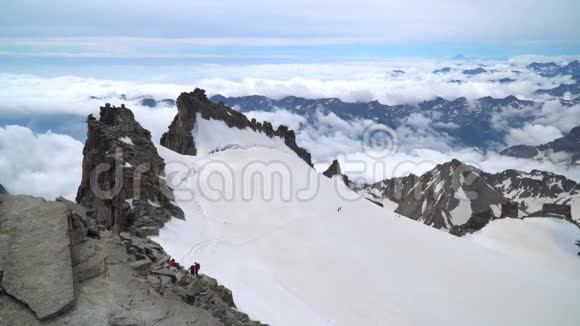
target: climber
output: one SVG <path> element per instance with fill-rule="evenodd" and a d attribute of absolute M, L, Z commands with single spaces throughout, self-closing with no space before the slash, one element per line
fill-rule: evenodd
<path fill-rule="evenodd" d="M 199 275 L 200 265 L 198 262 L 195 262 L 194 267 L 195 271 L 195 275 L 197 276 Z"/>
<path fill-rule="evenodd" d="M 189 273 L 190 271 L 191 275 L 195 275 L 195 265 L 191 265 L 189 268 Z"/>
<path fill-rule="evenodd" d="M 176 267 L 177 263 L 176 263 L 175 259 L 171 259 L 169 263 L 169 266 L 172 267 Z"/>

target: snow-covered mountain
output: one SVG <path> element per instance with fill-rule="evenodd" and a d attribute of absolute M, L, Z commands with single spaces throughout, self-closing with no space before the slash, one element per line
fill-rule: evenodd
<path fill-rule="evenodd" d="M 521 158 L 535 159 L 541 161 L 547 160 L 552 162 L 573 165 L 580 165 L 580 126 L 574 128 L 565 136 L 544 144 L 538 146 L 518 145 L 507 148 L 500 154 Z"/>
<path fill-rule="evenodd" d="M 528 173 L 514 170 L 508 170 L 495 174 L 484 173 L 482 175 L 484 179 L 505 197 L 519 204 L 519 209 L 526 214 L 536 214 L 543 211 L 543 204 L 555 204 L 570 205 L 572 218 L 577 221 L 580 221 L 580 186 L 574 181 L 560 175 L 544 171 L 534 170 Z"/>
<path fill-rule="evenodd" d="M 461 227 L 471 229 L 481 229 L 489 220 L 501 217 L 502 205 L 508 201 L 504 196 L 490 185 L 481 176 L 483 172 L 476 169 L 457 160 L 441 164 L 419 177 L 413 175 L 402 178 L 391 179 L 358 189 L 363 195 L 380 202 L 388 201 L 388 207 L 396 207 L 395 212 L 438 229 L 442 229 L 454 232 L 454 227 Z"/>
<path fill-rule="evenodd" d="M 533 62 L 527 65 L 526 68 L 536 72 L 540 75 L 546 77 L 553 77 L 561 75 L 569 75 L 574 78 L 580 78 L 580 63 L 577 59 L 566 64 L 558 64 L 554 62 Z"/>
<path fill-rule="evenodd" d="M 168 132 L 176 136 L 170 141 L 165 137 L 165 145 L 183 150 L 178 144 L 195 144 L 196 152 L 183 154 L 159 145 L 158 154 L 164 159 L 167 181 L 174 191 L 177 205 L 184 211 L 185 220 L 175 219 L 168 221 L 154 238 L 168 253 L 186 265 L 199 261 L 204 271 L 213 276 L 233 291 L 238 308 L 252 317 L 273 325 L 515 325 L 576 325 L 580 320 L 575 304 L 580 300 L 580 284 L 574 276 L 542 265 L 538 259 L 523 260 L 465 239 L 454 237 L 393 213 L 357 196 L 339 178 L 322 176 L 284 142 L 258 129 L 228 124 L 223 115 L 197 115 L 206 109 L 229 111 L 212 105 L 198 91 L 193 102 L 178 101 L 179 114 Z M 193 124 L 178 123 L 193 112 L 197 114 Z M 470 177 L 460 174 L 459 181 L 465 194 L 470 189 L 463 182 Z M 487 201 L 491 204 L 503 199 L 494 192 Z M 580 271 L 580 261 L 573 261 L 569 266 L 574 271 Z M 560 243 L 568 250 L 574 243 Z M 536 240 L 553 242 L 549 237 Z M 440 186 L 447 191 L 447 182 Z"/>
<path fill-rule="evenodd" d="M 455 234 L 462 234 L 467 230 L 473 231 L 483 228 L 489 221 L 507 216 L 514 217 L 533 215 L 557 214 L 559 209 L 567 210 L 569 205 L 570 214 L 565 213 L 563 217 L 576 222 L 580 221 L 580 188 L 577 183 L 563 176 L 544 171 L 534 170 L 529 173 L 513 170 L 508 170 L 494 174 L 484 172 L 456 160 L 438 166 L 421 176 L 410 175 L 405 177 L 384 180 L 375 184 L 352 186 L 353 189 L 368 199 L 381 204 L 390 210 L 439 229 L 447 230 Z M 548 207 L 547 212 L 544 208 L 544 204 L 556 204 L 564 206 Z"/>

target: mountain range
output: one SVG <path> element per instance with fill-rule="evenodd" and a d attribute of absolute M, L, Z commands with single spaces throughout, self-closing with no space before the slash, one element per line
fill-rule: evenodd
<path fill-rule="evenodd" d="M 436 324 L 513 325 L 514 320 L 527 324 L 547 325 L 554 321 L 573 326 L 580 318 L 575 306 L 580 294 L 576 279 L 580 267 L 572 250 L 578 229 L 564 207 L 576 203 L 578 184 L 559 176 L 539 171 L 528 173 L 510 171 L 490 175 L 456 160 L 438 166 L 423 175 L 386 180 L 378 184 L 355 186 L 343 175 L 337 160 L 322 175 L 313 169 L 310 154 L 297 143 L 291 129 L 253 120 L 229 107 L 211 102 L 200 88 L 178 96 L 176 116 L 159 142 L 138 122 L 129 107 L 102 105 L 99 117 L 87 116 L 88 133 L 83 152 L 83 173 L 75 203 L 59 197 L 55 202 L 28 196 L 0 195 L 0 320 L 10 325 L 264 325 L 256 319 L 275 325 L 295 325 Z M 200 261 L 204 275 L 194 276 L 167 263 L 172 257 L 185 267 Z M 523 213 L 541 206 L 540 219 L 521 219 Z M 461 239 L 437 230 L 442 228 L 456 235 L 472 234 Z M 363 200 L 351 188 L 370 197 Z M 535 250 L 539 242 L 544 250 Z"/>
<path fill-rule="evenodd" d="M 519 218 L 537 215 L 556 215 L 569 220 L 574 223 L 580 223 L 580 185 L 566 177 L 543 171 L 535 170 L 528 173 L 515 170 L 508 170 L 493 174 L 484 172 L 457 160 L 453 160 L 435 167 L 421 176 L 410 175 L 403 177 L 388 179 L 369 185 L 357 185 L 351 184 L 351 188 L 373 202 L 390 210 L 438 229 L 442 229 L 458 235 L 465 234 L 465 230 L 475 231 L 481 229 L 491 220 L 507 217 Z"/>
<path fill-rule="evenodd" d="M 431 127 L 439 132 L 449 135 L 457 144 L 484 148 L 502 142 L 507 131 L 503 128 L 494 128 L 495 119 L 499 116 L 503 117 L 502 122 L 511 128 L 519 128 L 534 119 L 535 114 L 541 110 L 543 103 L 526 100 L 521 100 L 513 96 L 502 98 L 485 97 L 472 101 L 462 98 L 447 100 L 441 97 L 413 105 L 409 104 L 389 106 L 375 101 L 364 103 L 348 103 L 336 98 L 320 99 L 308 99 L 291 96 L 276 100 L 261 96 L 226 97 L 217 94 L 209 99 L 216 103 L 221 102 L 242 112 L 260 111 L 273 112 L 284 110 L 305 117 L 308 124 L 314 124 L 318 113 L 333 114 L 344 120 L 349 121 L 360 119 L 367 119 L 394 128 L 404 125 L 410 117 L 419 115 L 432 121 Z M 571 101 L 561 101 L 564 110 L 578 102 L 580 98 Z M 519 112 L 523 114 L 512 114 Z"/>
<path fill-rule="evenodd" d="M 540 161 L 547 160 L 556 163 L 562 163 L 570 165 L 580 165 L 580 126 L 574 128 L 565 136 L 552 141 L 538 146 L 520 145 L 513 146 L 506 149 L 500 154 L 520 158 L 533 159 Z"/>

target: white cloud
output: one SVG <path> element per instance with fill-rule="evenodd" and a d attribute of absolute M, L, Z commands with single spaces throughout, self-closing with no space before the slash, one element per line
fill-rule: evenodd
<path fill-rule="evenodd" d="M 82 170 L 82 152 L 83 144 L 69 136 L 49 133 L 41 134 L 34 134 L 30 129 L 18 126 L 0 127 L 0 181 L 11 194 L 28 194 L 53 199 L 57 196 L 62 195 L 74 200 L 77 188 L 80 183 Z"/>
<path fill-rule="evenodd" d="M 505 139 L 505 143 L 510 146 L 517 145 L 529 145 L 534 146 L 543 144 L 555 139 L 563 136 L 563 134 L 556 128 L 552 126 L 539 125 L 535 124 L 527 124 L 521 128 L 515 128 L 510 130 Z"/>
<path fill-rule="evenodd" d="M 219 93 L 230 96 L 260 94 L 275 98 L 291 95 L 313 98 L 337 97 L 345 101 L 368 101 L 376 99 L 389 104 L 418 102 L 440 96 L 450 99 L 462 96 L 472 99 L 489 95 L 496 97 L 515 95 L 521 98 L 539 99 L 532 93 L 538 88 L 548 88 L 559 83 L 568 81 L 570 77 L 544 78 L 530 72 L 521 66 L 513 66 L 504 62 L 483 62 L 493 73 L 469 77 L 462 75 L 465 62 L 457 61 L 394 60 L 363 63 L 343 63 L 321 64 L 163 66 L 149 69 L 141 67 L 108 67 L 97 70 L 79 70 L 80 75 L 96 76 L 103 75 L 108 78 L 61 76 L 62 72 L 53 72 L 48 76 L 0 73 L 0 114 L 66 113 L 84 116 L 90 113 L 98 115 L 98 107 L 106 102 L 116 105 L 126 103 L 141 124 L 152 132 L 153 141 L 157 142 L 175 115 L 176 107 L 149 108 L 141 106 L 134 100 L 120 101 L 119 94 L 126 94 L 129 99 L 149 94 L 157 99 L 176 98 L 182 91 L 190 91 L 196 86 L 208 89 L 208 95 Z M 22 192 L 50 197 L 74 194 L 80 180 L 82 144 L 66 136 L 48 133 L 35 135 L 28 129 L 16 127 L 0 128 L 0 182 L 13 192 Z M 509 168 L 525 170 L 536 168 L 557 172 L 579 180 L 579 173 L 556 165 L 501 157 L 495 152 L 482 153 L 471 148 L 459 148 L 446 133 L 437 131 L 432 127 L 452 129 L 458 126 L 451 124 L 443 125 L 420 115 L 411 115 L 396 130 L 397 150 L 382 161 L 388 166 L 379 173 L 370 168 L 363 173 L 366 181 L 401 175 L 401 171 L 421 173 L 440 163 L 456 158 L 480 166 L 487 171 L 497 171 Z M 279 110 L 273 113 L 254 111 L 247 114 L 259 120 L 268 120 L 276 125 L 284 124 L 297 131 L 298 144 L 310 150 L 320 167 L 338 157 L 374 163 L 364 152 L 360 139 L 374 122 L 367 120 L 344 121 L 334 114 L 326 115 L 318 113 L 311 124 L 302 116 Z M 580 105 L 569 108 L 562 107 L 558 101 L 548 101 L 541 109 L 505 110 L 495 116 L 494 127 L 508 133 L 507 144 L 525 143 L 530 144 L 544 143 L 580 124 Z M 530 123 L 515 130 L 509 130 L 505 120 L 531 118 Z M 454 68 L 449 74 L 434 75 L 431 71 L 446 66 Z M 501 84 L 491 81 L 503 77 L 518 79 L 513 84 Z M 405 74 L 394 76 L 389 72 L 394 69 L 403 69 Z M 455 78 L 467 81 L 460 85 L 447 83 Z M 104 97 L 104 100 L 89 99 L 90 96 Z M 520 74 L 514 73 L 514 69 L 522 70 Z"/>
<path fill-rule="evenodd" d="M 566 134 L 573 128 L 580 125 L 580 105 L 576 105 L 571 107 L 562 107 L 557 99 L 545 103 L 542 107 L 540 112 L 534 121 L 534 123 L 552 126 L 559 129 L 561 132 Z"/>
<path fill-rule="evenodd" d="M 267 121 L 271 122 L 274 126 L 285 125 L 291 129 L 296 130 L 300 129 L 302 125 L 306 124 L 306 119 L 302 116 L 291 113 L 285 110 L 277 110 L 273 112 L 257 111 L 246 112 L 245 115 L 250 119 L 254 118 L 258 121 Z"/>

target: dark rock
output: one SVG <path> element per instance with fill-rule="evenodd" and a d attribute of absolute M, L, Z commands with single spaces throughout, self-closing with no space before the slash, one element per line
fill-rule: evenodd
<path fill-rule="evenodd" d="M 502 78 L 497 81 L 502 84 L 507 84 L 515 82 L 517 80 L 510 78 Z"/>
<path fill-rule="evenodd" d="M 76 201 L 87 209 L 87 219 L 93 223 L 118 232 L 129 231 L 143 235 L 153 235 L 171 217 L 183 218 L 183 212 L 173 204 L 173 193 L 164 180 L 164 161 L 158 154 L 151 140 L 150 132 L 141 127 L 135 120 L 132 112 L 123 106 L 118 108 L 107 105 L 101 108 L 99 121 L 89 114 L 87 139 L 83 151 L 83 171 L 82 180 L 77 193 Z M 94 234 L 99 228 L 91 227 L 89 222 L 89 233 Z"/>
<path fill-rule="evenodd" d="M 571 206 L 569 205 L 557 204 L 544 204 L 542 208 L 542 213 L 552 216 L 555 215 L 560 216 L 568 220 L 572 218 L 571 210 Z"/>
<path fill-rule="evenodd" d="M 177 102 L 178 113 L 169 127 L 168 132 L 164 133 L 161 138 L 161 145 L 181 154 L 188 155 L 196 155 L 197 151 L 192 133 L 197 117 L 198 112 L 203 119 L 210 120 L 210 119 L 223 121 L 228 127 L 233 128 L 244 129 L 249 128 L 255 131 L 264 133 L 269 137 L 278 137 L 284 140 L 285 144 L 309 165 L 313 166 L 311 160 L 311 155 L 307 151 L 296 144 L 296 137 L 294 131 L 283 125 L 279 126 L 275 131 L 270 122 L 259 123 L 254 119 L 250 120 L 243 114 L 224 105 L 223 101 L 217 104 L 210 101 L 205 94 L 204 90 L 196 88 L 192 93 L 183 93 L 178 97 Z"/>
<path fill-rule="evenodd" d="M 0 195 L 5 194 L 7 194 L 8 193 L 4 187 L 0 184 Z"/>
<path fill-rule="evenodd" d="M 506 202 L 501 205 L 501 213 L 500 218 L 518 218 L 519 207 L 517 202 Z"/>
<path fill-rule="evenodd" d="M 438 69 L 433 71 L 433 74 L 436 74 L 447 73 L 451 71 L 451 68 L 449 67 L 443 67 L 445 68 Z"/>
<path fill-rule="evenodd" d="M 335 176 L 339 176 L 347 186 L 349 186 L 351 182 L 350 181 L 348 177 L 348 176 L 342 174 L 342 172 L 338 160 L 334 160 L 331 164 L 323 174 L 325 176 L 331 179 Z"/>
<path fill-rule="evenodd" d="M 473 233 L 484 228 L 490 221 L 494 219 L 494 213 L 490 210 L 474 213 L 468 222 L 462 225 L 455 225 L 451 228 L 449 233 L 453 235 L 459 236 L 463 236 L 470 233 Z"/>
<path fill-rule="evenodd" d="M 465 229 L 474 229 L 485 224 L 494 217 L 492 206 L 498 206 L 507 201 L 502 194 L 496 191 L 480 176 L 482 172 L 457 160 L 453 160 L 444 164 L 437 165 L 435 168 L 421 176 L 408 192 L 404 193 L 395 212 L 405 216 L 422 222 L 438 229 L 451 229 L 455 226 Z M 470 206 L 471 216 L 453 217 L 453 211 L 461 204 Z M 457 217 L 463 222 L 456 222 Z"/>
<path fill-rule="evenodd" d="M 476 75 L 480 74 L 485 73 L 488 71 L 480 67 L 477 67 L 479 68 L 463 70 L 463 74 L 468 75 Z"/>

